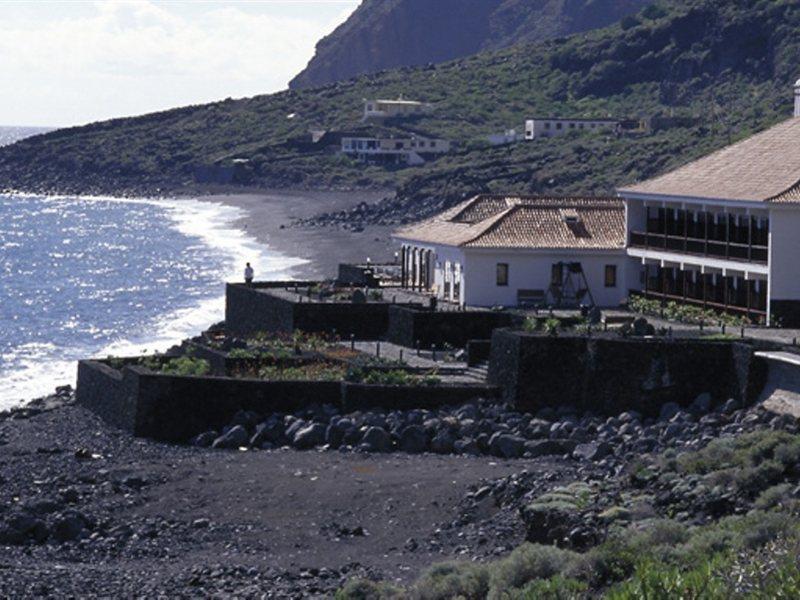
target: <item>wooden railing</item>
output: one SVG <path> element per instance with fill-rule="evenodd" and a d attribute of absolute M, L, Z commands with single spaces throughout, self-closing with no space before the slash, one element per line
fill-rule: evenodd
<path fill-rule="evenodd" d="M 693 255 L 764 264 L 768 264 L 768 246 L 744 244 L 715 240 L 642 232 L 630 232 L 630 247 L 662 250 Z"/>

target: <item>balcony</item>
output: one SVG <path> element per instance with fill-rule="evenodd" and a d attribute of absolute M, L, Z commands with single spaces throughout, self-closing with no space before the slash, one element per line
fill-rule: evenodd
<path fill-rule="evenodd" d="M 664 268 L 644 265 L 644 288 L 640 294 L 647 298 L 660 300 L 664 302 L 673 301 L 723 312 L 734 313 L 746 316 L 754 321 L 763 321 L 767 313 L 767 303 L 766 282 L 759 283 L 739 277 L 724 277 L 672 268 Z"/>
<path fill-rule="evenodd" d="M 703 257 L 707 257 L 766 265 L 768 261 L 768 247 L 763 245 L 747 244 L 709 239 L 705 239 L 659 233 L 639 232 L 630 232 L 630 247 L 679 253 Z"/>

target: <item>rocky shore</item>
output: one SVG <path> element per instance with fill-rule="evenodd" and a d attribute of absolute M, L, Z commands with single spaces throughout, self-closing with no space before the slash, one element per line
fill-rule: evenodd
<path fill-rule="evenodd" d="M 698 452 L 721 439 L 738 439 L 761 431 L 797 435 L 797 422 L 756 407 L 743 408 L 730 401 L 716 406 L 703 394 L 686 409 L 667 403 L 656 420 L 630 412 L 607 418 L 564 410 L 525 414 L 483 401 L 434 411 L 372 411 L 344 414 L 322 405 L 294 414 L 253 415 L 240 412 L 226 430 L 200 435 L 195 446 L 174 446 L 128 437 L 74 404 L 73 391 L 63 387 L 54 395 L 0 415 L 0 547 L 4 555 L 0 597 L 223 596 L 283 598 L 328 597 L 356 581 L 382 581 L 409 587 L 431 563 L 454 559 L 490 564 L 526 541 L 582 552 L 605 540 L 612 525 L 667 513 L 686 526 L 698 526 L 752 509 L 753 495 L 740 490 L 702 485 L 688 476 L 661 477 L 663 455 Z"/>

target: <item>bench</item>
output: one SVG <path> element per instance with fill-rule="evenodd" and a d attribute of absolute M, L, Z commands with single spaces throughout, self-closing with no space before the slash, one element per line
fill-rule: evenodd
<path fill-rule="evenodd" d="M 533 290 L 519 289 L 517 292 L 517 305 L 521 307 L 537 307 L 544 304 L 546 295 L 544 290 Z"/>

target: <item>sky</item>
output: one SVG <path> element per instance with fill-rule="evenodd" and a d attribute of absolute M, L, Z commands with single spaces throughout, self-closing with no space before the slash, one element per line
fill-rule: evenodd
<path fill-rule="evenodd" d="M 60 127 L 229 98 L 239 98 L 286 89 L 288 81 L 304 67 L 312 56 L 316 42 L 348 17 L 361 0 L 251 0 L 229 1 L 180 0 L 0 0 L 0 125 Z"/>

